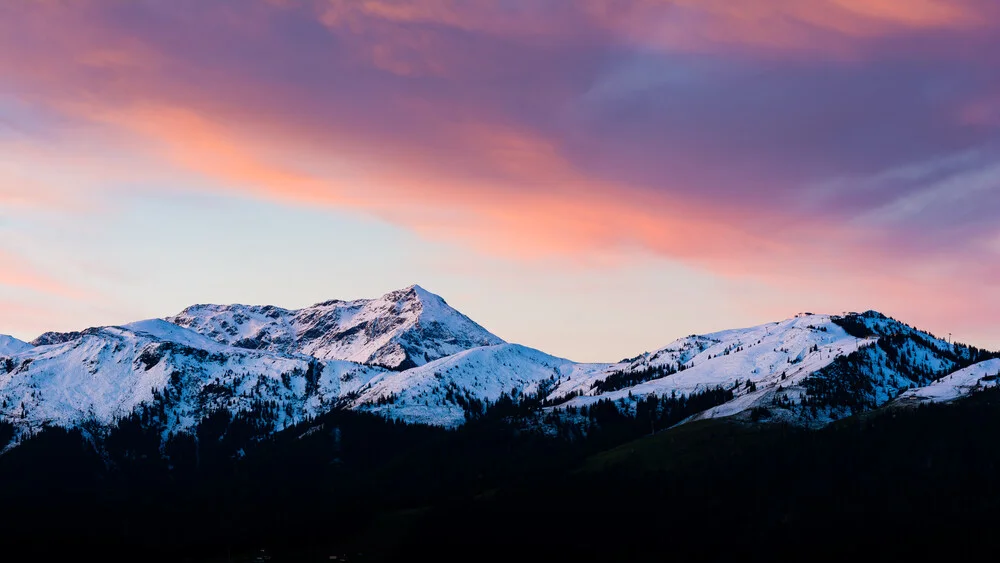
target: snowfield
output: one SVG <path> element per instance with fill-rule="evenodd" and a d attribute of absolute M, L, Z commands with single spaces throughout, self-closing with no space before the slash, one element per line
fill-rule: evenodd
<path fill-rule="evenodd" d="M 0 359 L 0 413 L 6 419 L 33 432 L 45 424 L 74 427 L 83 423 L 111 424 L 135 411 L 139 406 L 154 403 L 155 393 L 167 392 L 165 401 L 170 433 L 189 430 L 211 411 L 225 408 L 237 413 L 258 401 L 278 401 L 282 407 L 282 423 L 290 423 L 328 410 L 342 395 L 359 389 L 384 369 L 339 361 L 317 362 L 311 359 L 227 347 L 189 330 L 160 320 L 149 320 L 125 326 L 89 329 L 73 339 L 57 344 L 34 347 L 18 355 Z M 314 382 L 307 383 L 308 374 L 313 374 Z"/>
<path fill-rule="evenodd" d="M 0 356 L 17 354 L 31 348 L 31 345 L 27 343 L 10 336 L 4 335 L 0 335 Z"/>
<path fill-rule="evenodd" d="M 404 420 L 451 427 L 459 425 L 465 421 L 465 410 L 461 404 L 462 398 L 494 402 L 504 393 L 511 395 L 536 394 L 544 384 L 555 385 L 562 381 L 589 380 L 595 372 L 604 372 L 608 364 L 579 364 L 516 344 L 504 344 L 468 350 L 404 372 L 390 372 L 377 376 L 354 403 L 353 407 Z M 393 402 L 379 405 L 378 401 L 392 398 Z"/>
<path fill-rule="evenodd" d="M 995 386 L 1000 378 L 1000 359 L 993 359 L 973 365 L 950 374 L 924 387 L 908 390 L 899 396 L 898 403 L 902 405 L 926 403 L 935 403 L 950 402 L 966 396 L 975 391 Z"/>
<path fill-rule="evenodd" d="M 753 382 L 758 386 L 792 385 L 813 372 L 829 364 L 838 356 L 848 354 L 870 341 L 852 337 L 825 315 L 802 315 L 782 322 L 682 338 L 664 348 L 622 364 L 612 366 L 610 370 L 635 371 L 650 367 L 684 366 L 683 370 L 669 376 L 610 393 L 598 394 L 587 388 L 608 373 L 595 373 L 589 381 L 578 381 L 560 386 L 554 396 L 582 390 L 586 395 L 572 399 L 567 405 L 582 406 L 603 399 L 617 400 L 633 396 L 681 394 L 685 395 L 717 387 L 730 388 L 739 383 Z"/>
<path fill-rule="evenodd" d="M 550 396 L 570 398 L 564 403 L 548 409 L 552 411 L 586 407 L 603 400 L 615 401 L 625 411 L 647 396 L 685 396 L 716 388 L 732 391 L 734 399 L 693 416 L 689 420 L 732 417 L 750 421 L 755 410 L 768 421 L 819 427 L 861 408 L 874 408 L 892 401 L 910 388 L 937 383 L 935 379 L 959 368 L 955 354 L 969 352 L 876 312 L 847 315 L 854 326 L 867 334 L 851 336 L 841 325 L 843 316 L 803 314 L 781 322 L 682 338 L 664 348 L 602 370 L 587 370 L 588 378 L 561 383 Z M 665 376 L 603 393 L 598 385 L 613 373 L 640 373 L 651 368 L 670 368 Z M 823 379 L 843 395 L 835 398 L 809 394 L 809 385 Z M 841 384 L 845 369 L 864 380 Z M 845 397 L 858 405 L 844 405 Z M 969 390 L 963 387 L 954 392 L 961 394 Z M 834 365 L 840 360 L 846 367 Z"/>
<path fill-rule="evenodd" d="M 475 347 L 502 344 L 502 340 L 449 306 L 442 298 L 415 285 L 372 300 L 330 301 L 295 311 L 268 306 L 226 305 L 199 305 L 191 307 L 168 320 L 230 346 L 314 357 L 321 360 L 333 359 L 380 365 L 395 369 L 416 366 Z"/>

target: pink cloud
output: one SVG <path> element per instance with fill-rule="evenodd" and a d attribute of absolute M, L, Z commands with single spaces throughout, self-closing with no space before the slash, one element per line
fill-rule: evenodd
<path fill-rule="evenodd" d="M 627 248 L 676 259 L 730 277 L 752 277 L 780 287 L 807 284 L 819 291 L 855 296 L 875 293 L 881 302 L 928 311 L 937 318 L 961 313 L 983 318 L 1000 313 L 993 269 L 983 265 L 965 239 L 991 234 L 984 219 L 1000 202 L 983 196 L 978 215 L 931 223 L 879 225 L 856 220 L 918 189 L 904 174 L 861 190 L 862 180 L 945 155 L 973 152 L 987 161 L 998 153 L 990 133 L 997 66 L 979 53 L 995 46 L 1000 14 L 992 2 L 917 0 L 719 0 L 535 2 L 366 0 L 362 1 L 112 5 L 87 1 L 0 8 L 0 71 L 11 80 L 10 92 L 39 106 L 57 129 L 78 128 L 158 163 L 208 178 L 213 189 L 298 204 L 350 208 L 406 226 L 419 233 L 519 259 L 607 263 Z M 8 286 L 44 288 L 52 283 L 24 272 L 5 274 Z M 842 177 L 862 179 L 834 190 L 815 188 Z"/>
<path fill-rule="evenodd" d="M 697 51 L 729 50 L 733 46 L 777 52 L 856 56 L 860 50 L 873 47 L 860 42 L 917 31 L 932 30 L 987 32 L 996 27 L 997 8 L 981 0 L 753 0 L 734 2 L 723 0 L 586 0 L 564 4 L 521 1 L 514 2 L 434 0 L 338 0 L 314 3 L 324 25 L 369 39 L 371 60 L 377 66 L 402 64 L 397 58 L 445 54 L 428 36 L 406 26 L 441 26 L 467 32 L 535 40 L 572 42 L 591 40 L 595 32 L 618 42 L 670 50 Z M 416 70 L 407 64 L 397 69 L 408 74 Z"/>
<path fill-rule="evenodd" d="M 72 299 L 83 299 L 87 298 L 87 292 L 67 284 L 46 274 L 28 261 L 16 254 L 0 249 L 0 287 L 29 290 L 37 293 Z"/>

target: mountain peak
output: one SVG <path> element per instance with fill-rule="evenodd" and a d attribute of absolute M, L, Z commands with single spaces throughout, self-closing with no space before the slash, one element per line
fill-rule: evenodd
<path fill-rule="evenodd" d="M 863 318 L 882 320 L 890 318 L 878 311 L 871 309 L 857 315 Z"/>
<path fill-rule="evenodd" d="M 30 344 L 8 335 L 4 335 L 0 334 L 0 355 L 13 354 L 19 353 L 32 347 Z"/>
<path fill-rule="evenodd" d="M 445 301 L 439 296 L 426 290 L 417 284 L 414 284 L 403 288 L 390 291 L 375 299 L 360 299 L 351 301 L 347 301 L 340 299 L 331 299 L 317 303 L 307 308 L 329 307 L 333 307 L 344 304 L 363 302 L 374 302 L 378 301 L 387 302 L 418 301 L 434 300 L 437 301 Z"/>
<path fill-rule="evenodd" d="M 395 300 L 415 299 L 419 301 L 444 301 L 444 299 L 416 284 L 413 284 L 404 288 L 392 291 L 383 296 L 382 299 Z"/>
<path fill-rule="evenodd" d="M 399 369 L 416 366 L 474 347 L 500 344 L 504 342 L 449 305 L 440 297 L 415 284 L 408 287 L 390 292 L 378 298 L 347 301 L 331 300 L 298 310 L 288 310 L 270 306 L 232 306 L 202 305 L 189 308 L 168 321 L 196 331 L 221 343 L 238 347 L 297 355 L 309 355 L 321 360 L 338 359 Z"/>
<path fill-rule="evenodd" d="M 830 315 L 834 318 L 855 318 L 879 320 L 887 320 L 891 318 L 876 310 L 870 309 L 863 312 L 854 311 L 844 312 L 839 315 Z"/>

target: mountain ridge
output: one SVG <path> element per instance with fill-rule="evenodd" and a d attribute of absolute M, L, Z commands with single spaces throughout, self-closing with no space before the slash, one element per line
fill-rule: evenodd
<path fill-rule="evenodd" d="M 952 344 L 875 311 L 829 315 L 803 313 L 782 321 L 680 338 L 663 347 L 617 363 L 578 363 L 500 339 L 422 287 L 415 285 L 373 299 L 329 300 L 296 311 L 268 305 L 194 305 L 171 317 L 65 333 L 45 333 L 30 344 L 11 338 L 0 340 L 0 417 L 29 434 L 44 425 L 107 425 L 138 412 L 167 433 L 190 432 L 214 412 L 255 413 L 262 431 L 273 431 L 337 408 L 362 411 L 404 421 L 456 428 L 498 403 L 530 401 L 539 405 L 533 424 L 543 429 L 554 420 L 582 423 L 584 414 L 604 405 L 634 417 L 643 408 L 663 409 L 662 398 L 705 396 L 715 397 L 689 419 L 728 418 L 750 422 L 785 422 L 813 428 L 899 400 L 903 405 L 950 399 L 995 384 L 990 364 L 974 367 L 1000 356 L 968 346 Z M 913 393 L 938 383 L 940 392 Z"/>
<path fill-rule="evenodd" d="M 0 355 L 9 354 L 15 354 L 29 349 L 32 345 L 28 343 L 11 336 L 0 334 Z"/>
<path fill-rule="evenodd" d="M 336 359 L 397 369 L 415 367 L 471 347 L 501 344 L 505 342 L 448 305 L 442 298 L 415 284 L 375 299 L 329 300 L 296 311 L 272 306 L 224 305 L 194 305 L 167 320 L 236 347 L 306 355 L 322 360 Z"/>

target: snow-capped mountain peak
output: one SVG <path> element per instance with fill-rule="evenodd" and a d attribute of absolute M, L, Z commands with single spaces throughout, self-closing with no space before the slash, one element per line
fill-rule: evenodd
<path fill-rule="evenodd" d="M 592 372 L 590 377 L 562 382 L 549 396 L 567 398 L 560 408 L 582 407 L 609 399 L 625 409 L 647 396 L 687 396 L 715 389 L 731 392 L 733 399 L 702 412 L 697 418 L 737 417 L 791 422 L 817 427 L 839 417 L 884 405 L 907 390 L 928 385 L 945 375 L 991 356 L 989 352 L 949 343 L 876 311 L 838 315 L 801 314 L 781 322 L 681 338 L 663 348 L 615 365 L 603 372 Z"/>
<path fill-rule="evenodd" d="M 379 298 L 348 301 L 331 300 L 298 310 L 289 310 L 271 306 L 221 305 L 196 305 L 166 320 L 205 335 L 220 343 L 237 347 L 311 356 L 322 360 L 336 359 L 400 369 L 422 365 L 433 360 L 475 347 L 502 344 L 502 340 L 447 304 L 442 298 L 416 285 L 386 294 Z"/>
<path fill-rule="evenodd" d="M 110 425 L 141 408 L 152 409 L 166 431 L 186 431 L 216 410 L 245 411 L 264 401 L 280 407 L 273 424 L 291 423 L 327 410 L 342 396 L 355 391 L 385 369 L 332 360 L 323 363 L 311 358 L 227 346 L 198 333 L 163 320 L 153 319 L 120 326 L 90 328 L 58 343 L 31 347 L 15 355 L 0 358 L 0 416 L 30 432 L 48 423 L 67 427 L 88 423 Z"/>
<path fill-rule="evenodd" d="M 610 367 L 607 373 L 595 373 L 590 381 L 579 380 L 565 383 L 555 390 L 554 395 L 581 395 L 570 404 L 583 405 L 602 399 L 618 400 L 628 396 L 690 394 L 721 386 L 727 388 L 743 385 L 785 385 L 830 363 L 837 356 L 855 351 L 858 346 L 857 338 L 851 336 L 828 315 L 802 314 L 783 321 L 751 327 L 683 337 L 662 348 Z"/>
<path fill-rule="evenodd" d="M 31 345 L 11 336 L 0 334 L 0 356 L 5 355 L 13 355 L 24 351 L 32 347 Z"/>

